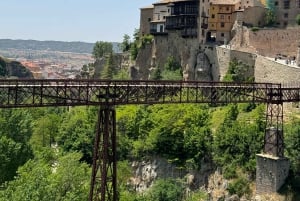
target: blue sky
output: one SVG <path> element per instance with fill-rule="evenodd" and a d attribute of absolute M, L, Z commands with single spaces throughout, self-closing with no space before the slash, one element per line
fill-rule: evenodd
<path fill-rule="evenodd" d="M 23 39 L 46 40 L 71 41 L 75 41 L 94 42 L 98 41 L 121 42 L 125 33 L 132 36 L 134 29 L 139 27 L 140 8 L 151 4 L 159 0 L 4 0 L 1 1 L 0 18 L 0 39 Z"/>

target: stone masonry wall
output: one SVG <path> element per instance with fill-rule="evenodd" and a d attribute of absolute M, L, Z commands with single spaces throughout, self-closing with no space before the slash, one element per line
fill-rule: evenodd
<path fill-rule="evenodd" d="M 248 70 L 248 76 L 254 76 L 254 69 L 256 56 L 255 55 L 251 53 L 233 50 L 232 49 L 231 51 L 229 46 L 218 46 L 220 47 L 216 47 L 217 60 L 213 61 L 216 65 L 214 68 L 216 69 L 213 77 L 215 77 L 219 76 L 220 81 L 222 81 L 228 70 L 230 60 L 236 59 L 250 66 Z"/>
<path fill-rule="evenodd" d="M 256 60 L 255 67 L 255 78 L 256 82 L 269 82 L 280 83 L 295 82 L 300 80 L 300 68 L 290 67 L 286 65 L 281 64 L 269 59 L 262 56 L 258 55 Z"/>
<path fill-rule="evenodd" d="M 259 54 L 265 56 L 275 57 L 276 54 L 281 54 L 289 56 L 296 56 L 298 42 L 300 42 L 300 27 L 289 27 L 291 28 L 283 29 L 262 29 L 254 32 L 250 30 L 244 31 L 245 35 L 244 36 L 245 39 L 249 40 L 249 44 L 244 44 L 247 45 L 243 48 L 247 48 L 247 46 L 253 47 L 256 51 Z"/>

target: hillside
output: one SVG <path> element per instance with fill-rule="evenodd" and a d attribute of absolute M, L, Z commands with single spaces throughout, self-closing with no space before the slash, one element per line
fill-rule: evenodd
<path fill-rule="evenodd" d="M 0 78 L 3 77 L 11 76 L 21 78 L 33 78 L 33 77 L 32 73 L 19 62 L 15 61 L 11 61 L 7 59 L 0 57 Z"/>
<path fill-rule="evenodd" d="M 94 43 L 78 42 L 72 42 L 52 41 L 48 41 L 26 40 L 18 40 L 4 39 L 0 39 L 0 49 L 4 50 L 7 49 L 14 49 L 29 50 L 27 49 L 34 50 L 43 50 L 54 51 L 65 52 L 84 53 L 92 53 L 94 45 Z M 119 53 L 118 43 L 113 42 L 114 51 Z"/>

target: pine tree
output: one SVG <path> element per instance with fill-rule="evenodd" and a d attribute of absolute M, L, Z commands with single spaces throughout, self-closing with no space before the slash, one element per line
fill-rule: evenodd
<path fill-rule="evenodd" d="M 113 62 L 113 55 L 111 52 L 107 59 L 106 63 L 103 70 L 101 74 L 101 78 L 104 79 L 112 79 L 114 74 L 115 74 L 115 70 Z"/>

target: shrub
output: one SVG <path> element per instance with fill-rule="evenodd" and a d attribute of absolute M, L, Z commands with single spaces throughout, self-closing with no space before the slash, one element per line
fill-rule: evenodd
<path fill-rule="evenodd" d="M 300 24 L 300 15 L 299 13 L 296 17 L 296 21 L 299 26 Z"/>
<path fill-rule="evenodd" d="M 259 28 L 257 27 L 252 27 L 251 30 L 252 31 L 254 32 L 259 31 Z"/>
<path fill-rule="evenodd" d="M 227 190 L 228 190 L 231 195 L 236 194 L 240 197 L 244 195 L 249 195 L 251 192 L 249 185 L 249 183 L 247 179 L 243 178 L 239 178 L 230 183 Z"/>

